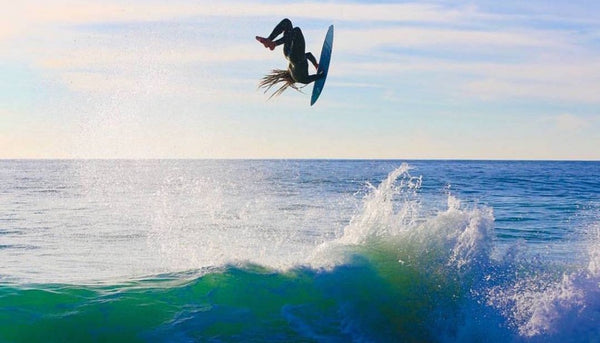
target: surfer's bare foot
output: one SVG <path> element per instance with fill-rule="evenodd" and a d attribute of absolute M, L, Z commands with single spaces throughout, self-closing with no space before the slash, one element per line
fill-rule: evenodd
<path fill-rule="evenodd" d="M 256 36 L 256 40 L 263 44 L 265 48 L 269 48 L 270 50 L 274 50 L 275 46 L 275 43 L 272 41 L 266 38 Z"/>

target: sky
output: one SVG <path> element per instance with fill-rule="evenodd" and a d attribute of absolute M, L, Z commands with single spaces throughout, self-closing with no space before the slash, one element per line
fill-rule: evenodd
<path fill-rule="evenodd" d="M 600 160 L 600 2 L 586 1 L 380 1 L 204 1 L 22 0 L 4 2 L 0 16 L 0 158 L 278 158 L 407 159 L 536 159 Z M 329 24 L 335 25 L 332 59 L 327 81 L 319 102 L 310 107 L 311 84 L 300 93 L 292 89 L 272 99 L 256 87 L 260 78 L 274 68 L 285 69 L 287 64 L 280 47 L 272 52 L 254 40 L 255 35 L 266 36 L 285 16 L 303 30 L 308 50 L 318 57 Z"/>

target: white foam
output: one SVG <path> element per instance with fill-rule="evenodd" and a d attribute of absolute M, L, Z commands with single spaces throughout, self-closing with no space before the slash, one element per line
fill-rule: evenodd
<path fill-rule="evenodd" d="M 478 263 L 486 263 L 490 257 L 493 247 L 494 230 L 493 229 L 493 214 L 491 209 L 487 208 L 475 209 L 468 213 L 468 217 L 469 221 L 467 225 L 459 235 L 455 245 L 452 250 L 452 255 L 449 262 L 460 269 Z M 457 211 L 459 210 L 449 207 L 449 211 Z"/>
<path fill-rule="evenodd" d="M 343 254 L 353 253 L 352 247 L 389 252 L 390 260 L 402 267 L 411 266 L 425 273 L 440 273 L 460 284 L 459 288 L 467 292 L 461 311 L 465 319 L 455 333 L 447 336 L 481 337 L 480 325 L 474 324 L 483 321 L 498 320 L 489 325 L 515 330 L 512 340 L 569 341 L 584 341 L 597 339 L 600 328 L 600 240 L 598 232 L 588 245 L 589 260 L 587 265 L 566 267 L 531 257 L 524 253 L 525 245 L 520 241 L 508 248 L 504 255 L 493 258 L 495 237 L 493 209 L 482 206 L 465 207 L 457 197 L 448 194 L 447 208 L 432 215 L 420 213 L 421 205 L 418 193 L 422 180 L 409 175 L 410 166 L 404 164 L 395 170 L 377 187 L 372 187 L 363 200 L 362 208 L 352 219 L 340 238 L 320 246 L 313 258 L 323 266 L 327 260 L 331 263 L 344 263 Z M 498 330 L 497 336 L 506 339 L 506 331 Z"/>
<path fill-rule="evenodd" d="M 525 268 L 525 274 L 517 277 L 511 282 L 490 288 L 488 296 L 488 305 L 496 308 L 507 318 L 511 326 L 515 328 L 521 336 L 542 341 L 560 342 L 569 341 L 586 342 L 598 339 L 600 332 L 600 276 L 598 272 L 598 267 L 600 246 L 597 239 L 592 239 L 589 243 L 588 249 L 589 257 L 587 268 L 574 266 L 567 268 L 550 265 L 533 265 L 524 262 L 508 270 L 517 274 Z"/>
<path fill-rule="evenodd" d="M 383 182 L 377 187 L 370 185 L 370 191 L 363 200 L 361 212 L 352 218 L 349 224 L 344 230 L 344 234 L 340 239 L 340 243 L 351 244 L 361 244 L 374 237 L 386 237 L 395 236 L 403 232 L 412 226 L 418 217 L 419 203 L 415 196 L 422 183 L 421 177 L 412 177 L 408 172 L 411 168 L 405 163 L 398 168 L 391 172 Z M 401 197 L 401 201 L 394 201 Z M 399 208 L 394 207 L 399 204 Z"/>

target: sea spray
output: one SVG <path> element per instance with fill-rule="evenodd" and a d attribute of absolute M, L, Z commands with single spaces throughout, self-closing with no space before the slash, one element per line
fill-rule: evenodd
<path fill-rule="evenodd" d="M 446 341 L 477 341 L 491 336 L 501 340 L 530 341 L 561 341 L 580 331 L 585 332 L 585 340 L 599 337 L 597 330 L 593 328 L 594 323 L 599 323 L 600 280 L 598 276 L 598 252 L 596 243 L 590 244 L 588 267 L 570 272 L 560 265 L 525 253 L 526 247 L 519 241 L 505 249 L 504 253 L 496 251 L 494 244 L 495 238 L 493 209 L 483 206 L 464 207 L 456 197 L 448 194 L 447 209 L 430 216 L 420 213 L 419 191 L 423 179 L 409 175 L 409 166 L 403 165 L 389 174 L 387 178 L 365 196 L 361 210 L 352 219 L 339 239 L 326 243 L 317 249 L 322 262 L 324 255 L 337 256 L 336 263 L 350 265 L 367 261 L 393 290 L 403 290 L 395 295 L 400 299 L 395 304 L 420 319 L 410 324 L 421 328 L 420 335 Z M 574 341 L 581 341 L 578 336 Z"/>
<path fill-rule="evenodd" d="M 599 246 L 597 239 L 589 240 L 588 246 L 589 262 L 587 268 L 577 266 L 568 268 L 560 265 L 546 264 L 534 264 L 526 260 L 521 260 L 519 268 L 514 270 L 516 277 L 508 282 L 490 287 L 487 299 L 488 305 L 499 310 L 507 320 L 508 325 L 516 330 L 521 337 L 531 341 L 542 342 L 550 341 L 557 342 L 571 341 L 576 342 L 588 342 L 597 341 L 600 335 L 600 279 L 596 267 Z"/>
<path fill-rule="evenodd" d="M 470 319 L 466 311 L 483 313 L 482 317 L 474 319 L 480 322 L 492 317 L 481 299 L 488 275 L 493 245 L 493 214 L 491 209 L 484 207 L 462 208 L 459 199 L 448 194 L 446 209 L 441 209 L 433 215 L 421 212 L 421 199 L 419 193 L 423 178 L 412 176 L 408 165 L 404 164 L 388 175 L 378 187 L 372 187 L 369 193 L 364 196 L 362 209 L 352 219 L 339 239 L 326 243 L 317 249 L 319 261 L 323 262 L 325 256 L 336 261 L 333 265 L 360 265 L 364 263 L 375 270 L 384 284 L 388 285 L 393 299 L 388 304 L 390 316 L 398 319 L 400 329 L 397 333 L 418 333 L 413 338 L 417 340 L 427 337 L 432 340 L 442 337 L 451 340 L 460 336 L 464 339 L 473 339 L 482 333 L 471 328 L 468 334 L 458 332 Z M 497 336 L 507 336 L 507 330 L 498 329 Z"/>
<path fill-rule="evenodd" d="M 440 210 L 435 216 L 425 217 L 419 211 L 421 207 L 419 193 L 423 178 L 409 175 L 410 168 L 406 163 L 389 174 L 385 180 L 377 187 L 371 187 L 371 191 L 364 197 L 362 209 L 353 217 L 340 238 L 323 244 L 325 248 L 353 247 L 353 249 L 386 248 L 396 251 L 399 257 L 396 261 L 403 265 L 410 260 L 412 264 L 420 264 L 429 256 L 436 259 L 442 265 L 459 269 L 476 264 L 484 264 L 489 260 L 493 249 L 493 214 L 491 209 L 485 207 L 468 209 L 461 209 L 461 203 L 455 196 L 448 195 L 446 210 Z"/>
<path fill-rule="evenodd" d="M 370 192 L 365 196 L 360 214 L 352 218 L 349 225 L 344 229 L 344 233 L 339 242 L 346 243 L 359 244 L 373 237 L 383 237 L 387 238 L 398 235 L 413 225 L 418 216 L 419 203 L 416 194 L 421 185 L 421 177 L 412 177 L 409 173 L 410 168 L 407 163 L 392 171 L 377 188 L 369 183 Z"/>

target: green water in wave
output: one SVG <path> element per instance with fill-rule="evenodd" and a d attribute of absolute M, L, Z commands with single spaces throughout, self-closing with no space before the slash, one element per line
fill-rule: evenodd
<path fill-rule="evenodd" d="M 373 254 L 369 257 L 357 256 L 353 262 L 328 271 L 318 271 L 302 268 L 283 273 L 254 266 L 228 267 L 185 281 L 186 275 L 172 275 L 162 280 L 144 280 L 116 286 L 77 286 L 39 285 L 28 287 L 0 286 L 0 341 L 17 342 L 72 342 L 100 341 L 123 342 L 166 341 L 237 341 L 241 340 L 270 341 L 346 341 L 350 340 L 393 341 L 401 337 L 405 341 L 428 341 L 433 339 L 432 323 L 436 322 L 438 313 L 453 317 L 461 294 L 455 283 L 432 274 L 426 275 L 413 268 L 390 262 L 391 255 Z"/>

